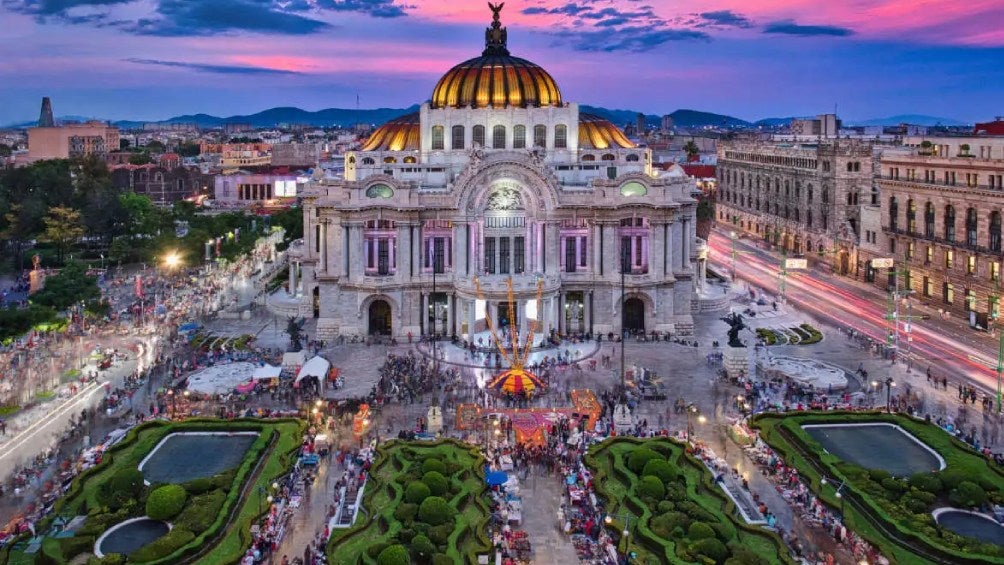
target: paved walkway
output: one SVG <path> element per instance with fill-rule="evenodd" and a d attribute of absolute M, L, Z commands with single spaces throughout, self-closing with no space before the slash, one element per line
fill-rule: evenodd
<path fill-rule="evenodd" d="M 527 480 L 520 483 L 523 505 L 523 523 L 520 529 L 528 532 L 535 563 L 548 564 L 572 564 L 578 561 L 576 552 L 569 538 L 559 528 L 557 512 L 562 502 L 562 491 L 559 479 L 556 475 L 542 474 L 538 469 L 531 472 Z"/>

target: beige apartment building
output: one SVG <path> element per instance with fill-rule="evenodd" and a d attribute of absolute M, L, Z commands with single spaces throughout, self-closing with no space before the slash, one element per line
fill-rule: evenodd
<path fill-rule="evenodd" d="M 878 252 L 896 260 L 896 269 L 883 269 L 881 273 L 870 272 L 867 276 L 881 286 L 894 284 L 898 272 L 900 288 L 914 290 L 914 296 L 934 307 L 967 316 L 971 323 L 986 327 L 997 318 L 999 311 L 999 285 L 1002 256 L 1002 212 L 1004 208 L 1004 156 L 983 148 L 984 158 L 980 158 L 980 147 L 998 147 L 1001 140 L 969 138 L 969 157 L 959 157 L 959 144 L 946 140 L 933 146 L 948 146 L 936 155 L 931 145 L 904 152 L 889 152 L 880 159 L 880 173 L 875 180 L 881 191 L 881 234 L 877 244 Z"/>
<path fill-rule="evenodd" d="M 878 196 L 872 188 L 873 154 L 872 145 L 856 140 L 824 140 L 807 143 L 783 143 L 755 140 L 721 141 L 718 146 L 718 183 L 717 221 L 745 234 L 764 239 L 787 253 L 808 258 L 810 262 L 830 265 L 835 273 L 857 276 L 863 266 L 857 256 L 863 206 L 878 204 Z"/>
<path fill-rule="evenodd" d="M 35 161 L 45 159 L 61 159 L 91 155 L 102 155 L 119 149 L 120 140 L 118 128 L 99 121 L 91 121 L 83 123 L 77 123 L 45 127 L 28 128 L 28 161 Z"/>

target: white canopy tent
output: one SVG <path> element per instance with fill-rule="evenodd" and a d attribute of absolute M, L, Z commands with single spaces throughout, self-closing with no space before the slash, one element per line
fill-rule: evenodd
<path fill-rule="evenodd" d="M 279 378 L 283 368 L 266 364 L 260 367 L 256 367 L 252 375 L 252 380 L 265 380 Z"/>
<path fill-rule="evenodd" d="M 319 356 L 315 356 L 303 364 L 294 381 L 294 386 L 298 385 L 303 378 L 310 376 L 316 377 L 323 382 L 327 374 L 331 364 L 324 358 Z"/>

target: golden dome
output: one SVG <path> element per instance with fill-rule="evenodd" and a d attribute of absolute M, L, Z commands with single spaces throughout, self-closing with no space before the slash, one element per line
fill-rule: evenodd
<path fill-rule="evenodd" d="M 458 107 L 487 108 L 561 106 L 563 101 L 555 80 L 541 67 L 527 60 L 511 56 L 506 46 L 507 36 L 506 28 L 502 27 L 499 18 L 500 5 L 496 6 L 489 4 L 493 12 L 493 22 L 485 32 L 486 46 L 481 56 L 467 60 L 450 69 L 438 82 L 432 94 L 431 108 Z"/>
<path fill-rule="evenodd" d="M 420 149 L 420 119 L 418 111 L 391 120 L 377 128 L 370 136 L 363 146 L 361 151 L 387 151 L 416 150 Z"/>
<path fill-rule="evenodd" d="M 621 130 L 609 121 L 593 114 L 580 113 L 578 135 L 580 149 L 633 148 L 637 146 L 627 138 Z"/>

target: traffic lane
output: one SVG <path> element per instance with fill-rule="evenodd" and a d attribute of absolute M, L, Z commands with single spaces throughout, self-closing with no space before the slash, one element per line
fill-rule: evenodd
<path fill-rule="evenodd" d="M 890 326 L 886 316 L 886 311 L 878 304 L 851 293 L 861 291 L 855 288 L 844 290 L 800 272 L 800 275 L 788 276 L 787 287 L 805 291 L 812 296 L 812 301 L 803 300 L 796 295 L 786 293 L 789 300 L 808 310 L 817 312 L 825 317 L 858 330 L 882 343 Z M 913 323 L 914 342 L 909 346 L 913 353 L 919 353 L 934 361 L 940 361 L 944 369 L 963 374 L 989 389 L 996 385 L 996 376 L 982 363 L 974 361 L 972 357 L 981 358 L 981 349 L 943 338 L 947 332 L 933 333 Z M 735 261 L 739 277 L 751 279 L 766 288 L 776 287 L 779 270 L 777 260 L 757 249 L 751 250 L 747 248 L 742 255 L 744 261 Z M 731 245 L 723 246 L 712 237 L 712 263 L 724 266 L 718 257 L 731 257 Z M 836 303 L 834 298 L 841 298 L 840 304 Z M 905 351 L 908 347 L 902 344 L 901 349 Z M 821 308 L 821 303 L 830 305 Z"/>

